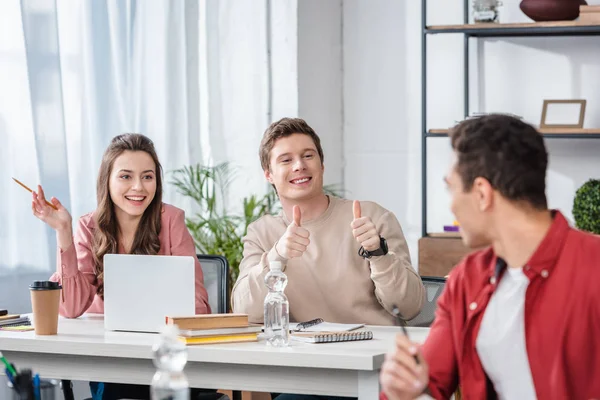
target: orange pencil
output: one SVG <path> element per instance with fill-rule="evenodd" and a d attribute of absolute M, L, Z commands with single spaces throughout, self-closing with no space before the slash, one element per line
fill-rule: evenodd
<path fill-rule="evenodd" d="M 18 180 L 13 177 L 12 179 L 18 184 L 30 192 L 32 192 L 32 190 L 24 184 Z M 55 210 L 57 210 L 57 207 L 53 205 L 53 204 L 46 200 L 46 204 L 51 207 Z"/>

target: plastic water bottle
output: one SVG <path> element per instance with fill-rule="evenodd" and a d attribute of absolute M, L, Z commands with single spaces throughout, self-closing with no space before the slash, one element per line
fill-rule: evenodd
<path fill-rule="evenodd" d="M 190 400 L 190 395 L 189 384 L 183 370 L 187 361 L 187 351 L 185 343 L 178 340 L 179 330 L 177 326 L 173 325 L 166 325 L 162 332 L 158 341 L 153 347 L 154 361 L 157 370 L 153 377 L 151 388 L 151 400 Z"/>
<path fill-rule="evenodd" d="M 282 271 L 282 263 L 273 260 L 270 264 L 270 270 L 265 277 L 265 283 L 269 290 L 264 302 L 264 317 L 265 333 L 267 344 L 276 347 L 283 347 L 288 345 L 289 341 L 289 303 L 284 291 L 287 284 L 287 277 Z"/>

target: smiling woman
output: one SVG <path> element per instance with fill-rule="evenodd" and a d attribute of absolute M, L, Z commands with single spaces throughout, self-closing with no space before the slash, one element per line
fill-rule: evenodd
<path fill-rule="evenodd" d="M 32 193 L 32 213 L 56 231 L 58 247 L 57 270 L 49 280 L 62 283 L 63 293 L 59 310 L 60 314 L 69 318 L 77 318 L 85 312 L 104 313 L 104 254 L 126 254 L 193 256 L 195 261 L 195 310 L 197 314 L 211 313 L 207 292 L 204 286 L 203 274 L 197 258 L 194 244 L 185 224 L 184 211 L 162 202 L 162 169 L 152 141 L 142 134 L 125 134 L 114 137 L 103 155 L 97 181 L 97 209 L 79 219 L 78 229 L 73 237 L 71 215 L 58 199 L 51 198 L 51 205 L 47 204 L 42 187 Z M 90 382 L 93 399 L 133 398 L 138 399 L 150 398 L 148 386 Z"/>
<path fill-rule="evenodd" d="M 33 214 L 56 231 L 59 250 L 57 270 L 50 280 L 62 283 L 64 296 L 60 306 L 60 314 L 66 317 L 75 318 L 86 312 L 103 313 L 104 307 L 103 259 L 105 254 L 185 255 L 195 257 L 194 243 L 186 227 L 182 210 L 162 202 L 162 170 L 152 141 L 142 134 L 124 134 L 114 138 L 104 153 L 97 180 L 97 210 L 80 218 L 78 229 L 73 237 L 71 215 L 58 199 L 52 197 L 51 202 L 56 209 L 46 204 L 43 189 L 38 186 L 38 191 L 33 193 L 32 208 Z M 200 265 L 196 260 L 195 276 L 196 290 L 196 313 L 211 313 Z"/>
<path fill-rule="evenodd" d="M 103 256 L 108 253 L 142 254 L 155 255 L 160 251 L 159 233 L 161 229 L 162 183 L 161 166 L 152 142 L 143 135 L 130 134 L 115 137 L 105 152 L 101 165 L 97 183 L 98 208 L 95 213 L 99 229 L 95 232 L 94 240 L 97 245 L 94 256 L 98 281 L 103 281 Z M 103 283 L 98 285 L 98 293 L 103 298 Z"/>

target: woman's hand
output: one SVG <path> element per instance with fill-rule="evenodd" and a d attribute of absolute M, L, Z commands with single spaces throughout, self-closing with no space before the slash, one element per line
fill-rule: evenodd
<path fill-rule="evenodd" d="M 67 209 L 63 207 L 59 200 L 53 197 L 50 201 L 56 208 L 56 210 L 47 204 L 42 186 L 38 185 L 38 191 L 32 191 L 32 209 L 33 215 L 47 224 L 57 232 L 58 245 L 64 252 L 72 243 L 72 218 Z"/>

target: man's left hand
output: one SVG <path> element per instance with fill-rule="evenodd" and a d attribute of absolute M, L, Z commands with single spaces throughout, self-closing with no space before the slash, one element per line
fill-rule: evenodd
<path fill-rule="evenodd" d="M 354 219 L 351 224 L 353 235 L 359 244 L 367 251 L 374 251 L 380 248 L 380 237 L 375 225 L 372 221 L 370 217 L 361 217 L 361 211 L 360 202 L 355 200 L 353 204 L 353 209 Z"/>

